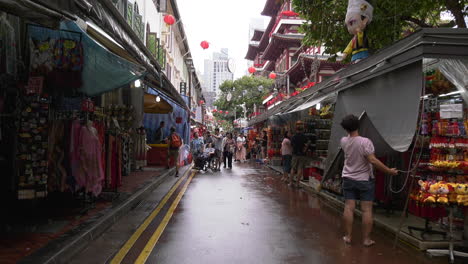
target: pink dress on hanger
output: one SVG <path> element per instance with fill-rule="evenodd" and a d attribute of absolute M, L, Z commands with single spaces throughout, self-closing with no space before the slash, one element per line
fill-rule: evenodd
<path fill-rule="evenodd" d="M 102 189 L 102 182 L 104 178 L 104 171 L 102 165 L 102 146 L 101 142 L 98 137 L 97 131 L 91 124 L 87 124 L 89 125 L 82 126 L 80 136 L 80 158 L 81 178 L 78 182 L 81 186 L 85 187 L 86 192 L 93 193 L 96 197 L 101 193 Z"/>

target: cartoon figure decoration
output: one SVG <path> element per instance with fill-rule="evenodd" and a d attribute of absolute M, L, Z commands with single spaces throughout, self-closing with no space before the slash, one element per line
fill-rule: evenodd
<path fill-rule="evenodd" d="M 351 62 L 356 63 L 363 59 L 367 58 L 369 55 L 368 46 L 368 42 L 365 30 L 368 24 L 372 21 L 373 13 L 373 7 L 367 1 L 363 0 L 349 0 L 347 10 L 345 21 L 348 30 L 350 34 L 354 35 L 354 36 L 344 51 L 343 50 L 344 55 L 343 59 L 352 54 Z"/>

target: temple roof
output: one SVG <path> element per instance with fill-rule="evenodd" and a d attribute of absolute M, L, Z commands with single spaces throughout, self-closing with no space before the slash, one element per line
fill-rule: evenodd
<path fill-rule="evenodd" d="M 335 72 L 342 68 L 346 66 L 346 65 L 340 62 L 335 62 L 327 61 L 325 56 L 320 56 L 316 57 L 313 55 L 309 55 L 301 54 L 296 62 L 286 73 L 290 77 L 290 82 L 295 84 L 302 81 L 303 79 L 307 77 L 306 74 L 309 75 L 311 74 L 311 66 L 314 61 L 318 60 L 320 64 L 319 66 L 319 70 L 334 70 Z"/>
<path fill-rule="evenodd" d="M 263 12 L 262 10 L 261 15 L 273 17 L 276 16 L 280 8 L 281 8 L 282 2 L 281 0 L 267 0 L 264 7 Z"/>
<path fill-rule="evenodd" d="M 246 55 L 245 58 L 245 59 L 253 61 L 256 57 L 259 51 L 258 47 L 260 46 L 253 44 L 249 44 L 248 50 Z"/>
<path fill-rule="evenodd" d="M 269 44 L 270 34 L 276 22 L 276 18 L 272 17 L 260 41 L 259 46 L 260 51 L 264 51 L 268 45 Z"/>
<path fill-rule="evenodd" d="M 260 41 L 262 37 L 265 32 L 265 30 L 263 30 L 255 29 L 251 41 Z"/>
<path fill-rule="evenodd" d="M 302 40 L 305 36 L 302 34 L 277 34 L 277 33 L 272 35 L 270 42 L 264 52 L 262 59 L 267 60 L 276 60 L 281 53 L 282 53 L 285 48 L 293 48 L 300 47 Z"/>

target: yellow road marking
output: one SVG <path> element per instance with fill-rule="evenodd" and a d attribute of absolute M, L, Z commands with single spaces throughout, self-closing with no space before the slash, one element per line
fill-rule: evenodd
<path fill-rule="evenodd" d="M 182 197 L 186 191 L 190 183 L 196 172 L 193 172 L 190 177 L 186 182 L 183 188 L 173 202 L 171 206 L 166 214 L 164 218 L 154 233 L 151 237 L 146 245 L 135 262 L 135 264 L 141 264 L 146 263 L 148 258 L 165 229 L 170 220 Z"/>
<path fill-rule="evenodd" d="M 180 178 L 177 182 L 170 190 L 156 208 L 145 220 L 143 223 L 134 233 L 119 251 L 114 257 L 110 263 L 113 264 L 120 264 L 123 260 L 127 254 L 145 230 L 158 214 L 165 205 L 169 199 L 179 186 L 186 177 L 186 175 L 192 170 L 188 169 L 184 175 L 184 176 Z"/>

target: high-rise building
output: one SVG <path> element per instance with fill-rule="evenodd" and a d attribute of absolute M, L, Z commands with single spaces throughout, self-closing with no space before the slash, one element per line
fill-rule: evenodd
<path fill-rule="evenodd" d="M 219 87 L 224 81 L 229 80 L 233 80 L 234 76 L 234 73 L 230 72 L 228 65 L 229 59 L 229 54 L 227 48 L 223 48 L 218 52 L 214 52 L 211 60 L 205 60 L 204 69 L 204 91 L 207 92 L 215 93 L 215 97 L 219 95 Z"/>

